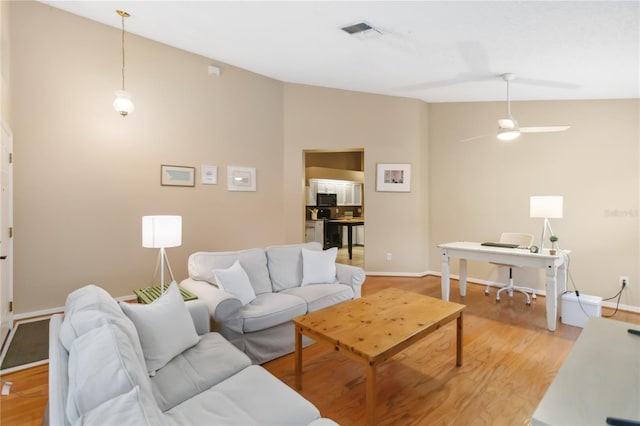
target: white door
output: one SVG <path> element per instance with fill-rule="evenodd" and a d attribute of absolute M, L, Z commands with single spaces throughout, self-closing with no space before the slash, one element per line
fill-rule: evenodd
<path fill-rule="evenodd" d="M 13 281 L 12 283 L 13 262 L 12 251 L 13 247 L 12 232 L 13 221 L 12 198 L 12 181 L 13 177 L 12 166 L 12 135 L 10 130 L 2 122 L 1 126 L 0 149 L 0 223 L 0 343 L 4 341 L 13 323 L 13 316 L 12 311 L 9 307 L 12 301 Z"/>

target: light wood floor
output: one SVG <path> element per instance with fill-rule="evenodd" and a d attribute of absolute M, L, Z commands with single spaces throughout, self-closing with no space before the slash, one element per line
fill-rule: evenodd
<path fill-rule="evenodd" d="M 352 246 L 352 259 L 349 259 L 348 250 L 346 246 L 342 248 L 339 248 L 337 253 L 336 262 L 356 266 L 364 269 L 364 246 Z"/>
<path fill-rule="evenodd" d="M 450 300 L 468 305 L 464 315 L 464 365 L 458 369 L 455 365 L 455 339 L 454 322 L 447 325 L 385 363 L 378 370 L 377 416 L 381 425 L 528 425 L 532 414 L 582 329 L 559 323 L 556 333 L 546 330 L 545 299 L 541 296 L 528 308 L 520 295 L 512 301 L 505 298 L 497 305 L 492 296 L 485 297 L 481 286 L 469 284 L 467 298 L 460 298 L 457 283 L 453 280 Z M 343 426 L 363 425 L 365 416 L 365 388 L 364 369 L 360 364 L 345 357 L 324 344 L 314 344 L 304 350 L 304 388 L 301 393 L 318 407 L 323 415 L 331 418 Z M 0 425 L 40 425 L 47 400 L 49 367 L 45 365 L 6 375 L 1 379 L 13 382 L 13 393 L 0 397 Z M 364 295 L 392 286 L 440 298 L 440 277 L 409 278 L 389 277 L 367 277 L 364 287 Z M 287 355 L 263 365 L 289 386 L 294 387 L 294 355 Z M 619 311 L 613 319 L 640 324 L 640 315 Z M 609 310 L 603 309 L 603 314 L 611 314 Z"/>

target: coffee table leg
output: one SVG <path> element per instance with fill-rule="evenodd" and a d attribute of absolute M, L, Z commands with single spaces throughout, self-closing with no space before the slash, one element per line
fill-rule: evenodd
<path fill-rule="evenodd" d="M 300 330 L 296 325 L 295 330 L 295 383 L 297 391 L 302 389 L 302 338 Z"/>
<path fill-rule="evenodd" d="M 463 360 L 463 350 L 462 346 L 463 342 L 463 314 L 461 311 L 457 319 L 457 334 L 456 332 L 457 337 L 456 358 L 456 366 L 462 366 Z"/>
<path fill-rule="evenodd" d="M 375 410 L 376 406 L 375 402 L 376 398 L 376 370 L 375 365 L 368 365 L 366 369 L 367 369 L 366 399 L 367 421 L 367 425 L 375 425 Z"/>

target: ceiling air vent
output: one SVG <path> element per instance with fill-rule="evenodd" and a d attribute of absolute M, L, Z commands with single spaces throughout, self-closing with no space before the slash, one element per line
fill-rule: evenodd
<path fill-rule="evenodd" d="M 360 22 L 355 24 L 349 25 L 341 28 L 343 31 L 351 35 L 362 39 L 374 37 L 382 35 L 382 32 L 375 28 L 365 22 Z"/>

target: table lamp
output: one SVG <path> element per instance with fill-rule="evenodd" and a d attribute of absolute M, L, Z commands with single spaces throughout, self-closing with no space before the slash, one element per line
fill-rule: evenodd
<path fill-rule="evenodd" d="M 563 196 L 530 196 L 530 218 L 544 218 L 543 230 L 541 239 L 540 254 L 542 252 L 544 245 L 546 230 L 548 229 L 551 235 L 555 235 L 554 234 L 549 221 L 549 218 L 563 218 Z"/>
<path fill-rule="evenodd" d="M 160 268 L 160 273 L 161 293 L 164 294 L 164 276 L 165 262 L 172 281 L 175 281 L 166 253 L 165 249 L 171 247 L 176 247 L 181 245 L 182 228 L 182 216 L 155 215 L 157 216 L 143 216 L 142 221 L 142 243 L 143 247 L 152 248 L 160 248 L 152 283 L 155 279 Z"/>

